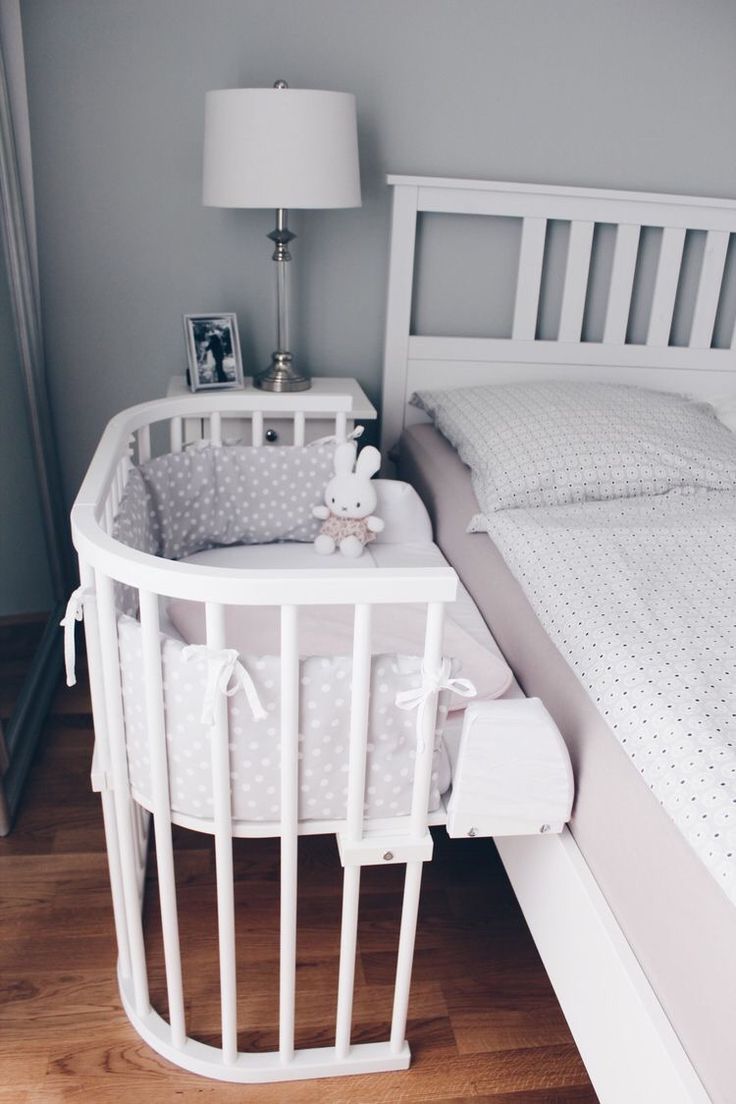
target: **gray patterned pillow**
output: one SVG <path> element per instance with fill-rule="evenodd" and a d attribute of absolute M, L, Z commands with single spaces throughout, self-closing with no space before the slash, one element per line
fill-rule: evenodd
<path fill-rule="evenodd" d="M 132 547 L 173 560 L 213 546 L 235 544 L 263 544 L 278 541 L 312 541 L 319 531 L 320 521 L 312 516 L 313 507 L 322 502 L 325 486 L 333 474 L 334 444 L 315 446 L 256 447 L 238 446 L 209 447 L 159 456 L 131 472 L 112 535 Z"/>
<path fill-rule="evenodd" d="M 678 488 L 736 489 L 736 436 L 718 421 L 709 407 L 691 402 L 682 396 L 623 385 L 558 381 L 549 381 L 418 392 L 411 401 L 426 412 L 470 468 L 480 507 L 487 514 L 504 508 L 544 506 L 663 493 Z"/>

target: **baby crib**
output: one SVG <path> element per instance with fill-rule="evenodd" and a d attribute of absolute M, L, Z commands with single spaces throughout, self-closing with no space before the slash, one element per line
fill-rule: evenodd
<path fill-rule="evenodd" d="M 178 1065 L 208 1077 L 239 1082 L 259 1082 L 405 1069 L 410 1057 L 405 1033 L 422 866 L 433 854 L 428 824 L 444 813 L 428 814 L 438 697 L 447 672 L 442 655 L 443 609 L 455 596 L 457 579 L 450 567 L 247 570 L 174 562 L 126 546 L 111 535 L 132 469 L 152 459 L 152 443 L 168 436 L 160 451 L 182 452 L 184 419 L 200 419 L 212 449 L 220 448 L 234 420 L 250 419 L 253 448 L 263 448 L 264 416 L 292 417 L 294 448 L 304 446 L 306 417 L 334 418 L 336 439 L 345 438 L 350 396 L 274 395 L 231 392 L 157 401 L 131 408 L 112 419 L 103 436 L 72 511 L 72 530 L 79 558 L 81 586 L 67 620 L 80 619 L 83 605 L 95 735 L 93 785 L 101 794 L 110 870 L 118 956 L 119 987 L 126 1013 L 141 1036 L 155 1050 Z M 214 808 L 200 819 L 177 813 L 171 802 L 165 707 L 165 674 L 162 662 L 161 601 L 185 599 L 203 606 L 208 656 L 223 656 L 228 646 L 225 611 L 233 607 L 278 606 L 280 625 L 280 814 L 276 824 L 234 817 L 231 799 L 228 702 L 224 692 L 214 696 L 208 734 Z M 346 815 L 307 821 L 298 818 L 299 776 L 300 618 L 307 606 L 352 606 L 353 612 Z M 372 616 L 379 605 L 418 604 L 426 611 L 421 684 L 415 696 L 417 733 L 409 815 L 366 819 L 364 805 L 372 650 Z M 279 1048 L 271 1053 L 239 1053 L 236 976 L 236 915 L 233 886 L 233 836 L 279 836 L 280 842 Z M 297 838 L 301 832 L 336 832 L 344 875 L 334 1046 L 295 1049 L 295 992 L 297 917 Z M 172 833 L 173 823 L 214 835 L 218 924 L 221 1046 L 206 1045 L 187 1034 Z M 371 864 L 406 865 L 390 1036 L 385 1042 L 353 1045 L 351 1027 L 361 867 Z M 150 767 L 150 792 L 142 798 L 131 786 L 121 672 L 118 595 L 121 584 L 136 594 L 144 670 L 141 692 Z M 153 819 L 168 1004 L 168 1020 L 151 1007 L 142 911 L 148 832 Z"/>

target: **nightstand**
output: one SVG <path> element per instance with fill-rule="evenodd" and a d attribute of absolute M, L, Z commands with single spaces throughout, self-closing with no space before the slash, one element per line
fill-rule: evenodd
<path fill-rule="evenodd" d="M 347 421 L 347 431 L 351 432 L 357 423 L 376 420 L 377 412 L 356 380 L 351 378 L 327 377 L 314 377 L 308 394 L 330 396 L 337 394 L 350 394 L 353 399 L 353 407 Z M 270 416 L 264 419 L 264 441 L 268 444 L 288 445 L 293 443 L 293 419 Z M 306 413 L 305 443 L 334 433 L 334 416 L 311 415 Z M 228 422 L 228 437 L 236 438 L 239 444 L 251 444 L 251 427 L 249 419 Z M 203 420 L 198 418 L 184 418 L 184 443 L 199 441 L 206 435 Z M 170 379 L 166 397 L 182 397 L 192 394 L 183 377 L 175 376 Z M 238 390 L 238 394 L 250 392 L 261 395 L 265 393 L 253 387 L 252 378 L 247 378 L 244 390 Z"/>

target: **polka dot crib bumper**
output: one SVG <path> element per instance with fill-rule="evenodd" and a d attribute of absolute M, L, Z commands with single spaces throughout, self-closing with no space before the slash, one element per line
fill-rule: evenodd
<path fill-rule="evenodd" d="M 344 819 L 347 799 L 352 662 L 351 656 L 314 656 L 300 661 L 299 748 L 300 761 L 299 819 Z M 398 694 L 422 687 L 421 660 L 418 656 L 374 655 L 371 663 L 365 807 L 367 817 L 392 817 L 410 813 L 416 744 L 416 714 L 395 704 Z M 242 687 L 228 698 L 232 808 L 235 820 L 278 821 L 280 816 L 280 657 L 247 655 L 240 658 L 253 683 L 266 716 L 257 721 Z M 207 717 L 203 715 L 209 665 L 203 652 L 188 660 L 186 644 L 164 637 L 162 645 L 165 711 L 172 810 L 187 817 L 211 819 L 213 810 L 212 778 Z M 141 630 L 138 622 L 124 615 L 119 622 L 121 672 L 131 788 L 143 805 L 151 804 L 151 770 L 142 689 L 144 678 Z M 435 733 L 435 750 L 429 808 L 434 811 L 439 806 L 440 792 L 450 781 L 439 725 Z M 447 715 L 447 691 L 442 691 L 438 718 Z"/>
<path fill-rule="evenodd" d="M 333 471 L 334 443 L 299 447 L 254 447 L 244 446 L 206 447 L 165 454 L 131 470 L 112 535 L 127 546 L 174 561 L 213 546 L 239 544 L 264 544 L 276 541 L 313 542 L 321 523 L 312 514 L 313 507 L 322 502 L 324 488 Z M 119 587 L 117 598 L 119 608 L 133 616 L 137 611 L 137 599 L 131 588 Z"/>
<path fill-rule="evenodd" d="M 320 522 L 311 515 L 332 472 L 334 444 L 296 448 L 207 447 L 161 456 L 131 471 L 113 530 L 114 537 L 133 548 L 170 559 L 180 559 L 212 546 L 313 540 Z M 346 815 L 352 664 L 351 655 L 321 655 L 300 658 L 299 733 L 299 819 L 339 820 Z M 212 772 L 209 745 L 209 721 L 203 709 L 212 675 L 210 660 L 202 648 L 194 657 L 186 646 L 197 638 L 161 635 L 165 727 L 172 811 L 184 817 L 209 820 L 213 812 Z M 264 716 L 257 718 L 243 686 L 227 676 L 231 772 L 231 805 L 236 821 L 278 821 L 280 816 L 280 655 L 239 655 Z M 365 800 L 366 817 L 406 816 L 410 811 L 417 738 L 417 713 L 396 705 L 397 697 L 422 686 L 421 646 L 415 654 L 374 654 L 371 660 Z M 152 781 L 144 701 L 145 672 L 137 590 L 119 584 L 116 589 L 122 694 L 131 789 L 141 803 L 151 807 Z M 442 691 L 439 701 L 429 808 L 435 811 L 450 780 L 448 759 L 442 743 L 442 723 L 447 713 L 449 693 Z"/>

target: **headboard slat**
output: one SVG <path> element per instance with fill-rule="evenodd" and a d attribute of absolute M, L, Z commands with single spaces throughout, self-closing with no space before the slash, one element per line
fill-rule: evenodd
<path fill-rule="evenodd" d="M 685 229 L 681 227 L 671 227 L 667 226 L 663 231 L 653 299 L 647 336 L 647 344 L 664 347 L 668 345 L 672 324 L 685 240 Z"/>
<path fill-rule="evenodd" d="M 534 340 L 537 326 L 539 301 L 547 225 L 547 219 L 527 217 L 523 220 L 512 334 L 515 340 Z"/>
<path fill-rule="evenodd" d="M 641 226 L 630 224 L 620 224 L 617 229 L 615 247 L 603 339 L 604 344 L 624 344 L 626 338 L 640 238 Z"/>
<path fill-rule="evenodd" d="M 594 226 L 593 221 L 575 221 L 571 224 L 558 337 L 559 342 L 580 342 L 581 338 L 590 265 Z"/>
<path fill-rule="evenodd" d="M 724 231 L 709 231 L 707 235 L 689 343 L 691 347 L 709 348 L 711 344 L 722 286 L 730 234 Z"/>

